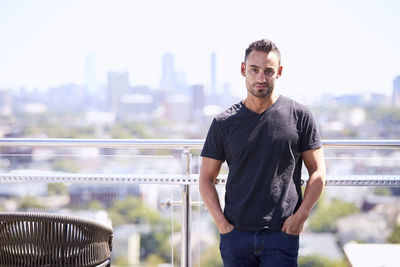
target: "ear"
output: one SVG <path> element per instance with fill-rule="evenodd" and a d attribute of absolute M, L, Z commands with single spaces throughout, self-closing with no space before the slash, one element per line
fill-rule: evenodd
<path fill-rule="evenodd" d="M 245 62 L 242 62 L 241 65 L 241 72 L 242 76 L 244 76 L 245 78 L 246 74 L 246 70 L 245 72 L 246 69 Z"/>
<path fill-rule="evenodd" d="M 282 74 L 283 67 L 281 66 L 279 66 L 278 69 L 277 74 L 277 78 L 276 76 L 277 80 Z"/>

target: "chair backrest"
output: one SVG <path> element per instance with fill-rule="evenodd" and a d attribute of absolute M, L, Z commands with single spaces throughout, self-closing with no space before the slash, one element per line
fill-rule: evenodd
<path fill-rule="evenodd" d="M 72 216 L 57 215 L 42 213 L 10 213 L 0 212 L 0 266 L 5 267 L 34 267 L 39 266 L 54 267 L 74 266 L 85 267 L 92 267 L 104 262 L 110 258 L 112 248 L 113 236 L 113 232 L 112 228 L 93 221 Z"/>

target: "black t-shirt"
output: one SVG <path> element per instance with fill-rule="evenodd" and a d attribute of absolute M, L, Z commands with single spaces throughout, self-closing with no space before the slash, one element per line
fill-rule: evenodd
<path fill-rule="evenodd" d="M 227 162 L 229 171 L 226 188 L 224 213 L 229 222 L 233 224 L 236 229 L 246 231 L 258 231 L 264 229 L 279 231 L 285 220 L 297 210 L 302 200 L 301 189 L 301 175 L 302 161 L 301 152 L 321 147 L 321 142 L 316 123 L 308 108 L 284 96 L 279 96 L 276 102 L 261 114 L 254 113 L 241 102 L 234 105 L 215 117 L 210 128 L 202 151 L 201 156 Z"/>

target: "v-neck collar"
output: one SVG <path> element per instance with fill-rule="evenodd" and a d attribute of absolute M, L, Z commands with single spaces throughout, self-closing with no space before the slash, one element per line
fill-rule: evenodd
<path fill-rule="evenodd" d="M 246 111 L 259 117 L 260 117 L 270 112 L 277 104 L 281 100 L 282 96 L 280 95 L 279 95 L 276 101 L 270 106 L 267 109 L 260 113 L 255 112 L 251 110 L 245 105 L 244 100 L 243 100 L 240 102 L 242 106 Z"/>

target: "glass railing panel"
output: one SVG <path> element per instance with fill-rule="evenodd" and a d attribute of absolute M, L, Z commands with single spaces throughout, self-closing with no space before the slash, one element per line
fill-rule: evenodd
<path fill-rule="evenodd" d="M 181 168 L 180 157 L 180 153 L 178 150 L 154 149 L 120 148 L 101 148 L 91 147 L 83 148 L 79 147 L 63 148 L 58 148 L 54 147 L 44 148 L 37 147 L 33 148 L 25 148 L 3 147 L 0 159 L 0 169 L 5 170 L 24 170 L 28 169 L 32 170 L 49 171 L 61 171 L 77 173 L 166 173 L 180 173 Z"/>
<path fill-rule="evenodd" d="M 400 166 L 398 162 L 400 159 L 400 150 L 396 149 L 335 149 L 329 148 L 325 150 L 325 157 L 327 169 L 327 172 L 332 175 L 396 175 L 400 173 Z"/>
<path fill-rule="evenodd" d="M 114 244 L 112 254 L 112 260 L 113 266 L 142 266 L 148 264 L 167 264 L 164 266 L 179 266 L 180 262 L 181 240 L 181 205 L 173 205 L 167 209 L 160 203 L 181 201 L 181 186 L 172 184 L 153 184 L 149 179 L 145 182 L 127 182 L 121 183 L 117 181 L 101 182 L 78 182 L 64 183 L 56 182 L 52 183 L 37 181 L 14 181 L 2 182 L 0 188 L 0 210 L 5 211 L 24 211 L 53 213 L 79 216 L 107 224 L 112 224 L 114 231 Z M 182 176 L 181 151 L 172 149 L 152 149 L 118 148 L 114 149 L 82 148 L 77 147 L 71 148 L 49 147 L 50 148 L 14 149 L 3 149 L 0 158 L 0 172 L 14 174 L 45 175 L 50 177 L 62 174 L 83 177 L 98 174 L 111 177 L 125 175 L 129 177 L 144 175 L 148 177 L 165 177 Z"/>
<path fill-rule="evenodd" d="M 400 213 L 399 202 L 399 187 L 390 185 L 384 181 L 400 180 L 400 150 L 396 149 L 352 148 L 325 148 L 324 150 L 327 173 L 327 179 L 334 180 L 340 185 L 336 186 L 332 183 L 325 187 L 324 191 L 309 217 L 303 230 L 299 252 L 300 266 L 306 262 L 321 260 L 328 264 L 346 264 L 343 247 L 350 242 L 363 243 L 392 243 L 391 239 L 398 224 L 397 217 Z M 302 175 L 307 176 L 307 172 L 304 167 Z M 348 183 L 340 183 L 341 180 L 351 181 Z M 370 183 L 363 183 L 366 179 Z"/>
<path fill-rule="evenodd" d="M 191 238 L 192 256 L 192 267 L 209 266 L 222 266 L 222 261 L 219 250 L 219 232 L 211 216 L 208 212 L 204 205 L 199 206 L 195 203 L 203 203 L 197 186 L 191 186 L 193 192 L 192 197 L 194 203 L 192 215 L 192 234 Z M 224 206 L 225 185 L 218 185 L 216 188 L 220 199 L 221 205 Z"/>

